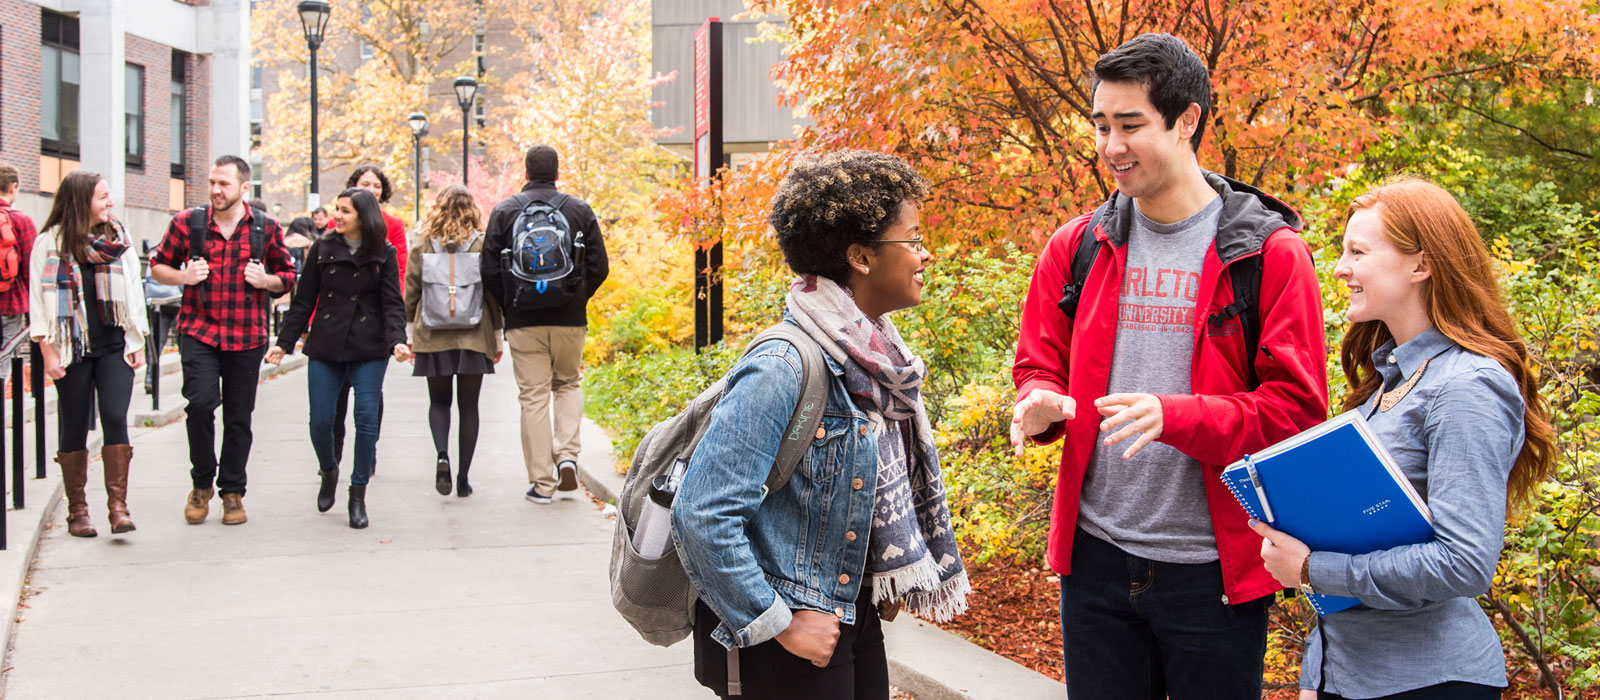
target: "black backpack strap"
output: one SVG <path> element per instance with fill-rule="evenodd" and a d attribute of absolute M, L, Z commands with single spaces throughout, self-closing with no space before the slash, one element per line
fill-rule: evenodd
<path fill-rule="evenodd" d="M 251 221 L 249 232 L 250 257 L 253 262 L 264 262 L 266 242 L 266 214 L 261 210 L 250 207 Z"/>
<path fill-rule="evenodd" d="M 190 238 L 189 245 L 189 259 L 202 258 L 206 257 L 206 244 L 209 225 L 208 206 L 197 206 L 188 211 L 188 230 Z"/>
<path fill-rule="evenodd" d="M 1263 270 L 1263 254 L 1257 254 L 1235 261 L 1228 266 L 1235 300 L 1209 318 L 1208 323 L 1214 328 L 1219 327 L 1228 319 L 1238 316 L 1246 345 L 1246 364 L 1249 387 L 1253 389 L 1259 385 L 1255 364 L 1259 348 L 1261 329 L 1260 324 L 1259 301 Z"/>
<path fill-rule="evenodd" d="M 822 356 L 820 346 L 798 327 L 788 323 L 780 323 L 764 331 L 749 343 L 746 353 L 768 340 L 782 340 L 791 344 L 799 351 L 801 358 L 801 391 L 796 407 L 786 428 L 773 466 L 764 485 L 764 495 L 768 496 L 784 488 L 811 445 L 813 437 L 820 425 L 822 412 L 828 394 L 829 371 Z"/>
<path fill-rule="evenodd" d="M 1094 232 L 1103 219 L 1107 205 L 1103 205 L 1095 210 L 1081 236 L 1070 262 L 1071 278 L 1063 287 L 1063 296 L 1057 305 L 1070 319 L 1074 319 L 1085 281 L 1098 254 L 1101 243 Z"/>

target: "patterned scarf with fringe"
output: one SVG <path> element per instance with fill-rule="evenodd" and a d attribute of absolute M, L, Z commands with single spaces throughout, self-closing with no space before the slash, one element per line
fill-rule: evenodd
<path fill-rule="evenodd" d="M 970 585 L 954 535 L 930 424 L 919 396 L 926 369 L 924 363 L 911 353 L 888 318 L 872 321 L 858 308 L 848 290 L 827 278 L 806 274 L 791 286 L 786 303 L 788 314 L 844 368 L 845 385 L 855 405 L 866 413 L 877 441 L 878 471 L 867 567 L 873 581 L 873 603 L 903 600 L 908 612 L 943 623 L 966 610 Z"/>
<path fill-rule="evenodd" d="M 89 257 L 82 265 L 74 264 L 71 254 L 57 247 L 48 253 L 40 274 L 41 298 L 45 301 L 44 308 L 36 312 L 46 314 L 48 329 L 45 342 L 55 346 L 64 367 L 89 353 L 86 312 L 83 301 L 83 282 L 80 270 L 86 266 L 91 272 L 96 294 L 100 323 L 126 328 L 132 327 L 133 322 L 127 299 L 126 287 L 120 258 L 128 248 L 127 237 L 120 222 L 112 220 L 110 231 L 91 239 Z"/>

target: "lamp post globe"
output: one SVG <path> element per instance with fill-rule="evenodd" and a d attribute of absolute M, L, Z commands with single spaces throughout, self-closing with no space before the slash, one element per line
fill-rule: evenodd
<path fill-rule="evenodd" d="M 415 170 L 414 183 L 414 226 L 420 226 L 420 203 L 423 187 L 421 168 L 420 140 L 428 133 L 428 116 L 421 112 L 413 112 L 408 116 L 407 121 L 412 133 L 414 145 L 414 166 Z"/>
<path fill-rule="evenodd" d="M 462 180 L 464 186 L 468 183 L 469 146 L 469 122 L 468 115 L 478 89 L 479 85 L 476 79 L 470 76 L 460 76 L 453 81 L 453 85 L 462 113 L 463 126 L 462 145 Z"/>
<path fill-rule="evenodd" d="M 306 208 L 310 210 L 320 207 L 318 143 L 319 138 L 318 121 L 318 67 L 317 52 L 324 38 L 331 9 L 329 3 L 324 0 L 303 0 L 296 5 L 309 51 L 310 110 L 310 174 Z"/>

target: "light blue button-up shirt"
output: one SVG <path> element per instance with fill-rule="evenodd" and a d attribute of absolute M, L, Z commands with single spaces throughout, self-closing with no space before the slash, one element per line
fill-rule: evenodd
<path fill-rule="evenodd" d="M 1380 411 L 1375 399 L 1362 409 L 1371 428 L 1432 511 L 1435 540 L 1357 556 L 1315 551 L 1310 557 L 1310 582 L 1319 593 L 1357 597 L 1364 605 L 1321 618 L 1319 630 L 1312 634 L 1302 667 L 1301 686 L 1355 698 L 1373 698 L 1451 681 L 1506 686 L 1505 662 L 1498 635 L 1474 597 L 1489 591 L 1503 544 L 1508 476 L 1524 442 L 1524 403 L 1514 377 L 1494 360 L 1468 351 L 1432 328 L 1403 345 L 1386 344 L 1372 356 L 1386 392 L 1404 383 L 1431 358 L 1420 380 L 1392 410 Z"/>

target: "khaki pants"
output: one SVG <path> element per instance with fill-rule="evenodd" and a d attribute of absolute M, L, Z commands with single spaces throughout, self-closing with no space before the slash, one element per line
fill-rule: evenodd
<path fill-rule="evenodd" d="M 580 428 L 583 415 L 581 376 L 585 327 L 534 326 L 506 330 L 506 334 L 519 393 L 521 412 L 521 444 L 529 482 L 543 495 L 553 495 L 558 482 L 554 468 L 560 461 L 577 460 L 581 449 Z"/>

